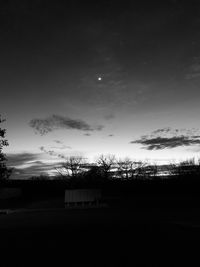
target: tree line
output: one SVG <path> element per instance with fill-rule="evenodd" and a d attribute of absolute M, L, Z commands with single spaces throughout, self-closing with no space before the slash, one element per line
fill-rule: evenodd
<path fill-rule="evenodd" d="M 196 161 L 193 159 L 186 160 L 181 162 L 177 164 L 175 163 L 159 166 L 155 164 L 150 164 L 146 161 L 131 160 L 128 156 L 122 159 L 118 159 L 113 155 L 103 155 L 103 154 L 98 157 L 94 163 L 88 163 L 84 157 L 80 156 L 72 156 L 65 158 L 64 162 L 58 167 L 54 167 L 57 173 L 54 177 L 54 179 L 71 179 L 76 180 L 85 179 L 91 181 L 95 180 L 96 182 L 101 181 L 119 179 L 123 180 L 148 179 L 154 180 L 164 178 L 173 178 L 173 179 L 181 177 L 200 177 L 200 160 Z M 0 128 L 0 180 L 7 180 L 10 176 L 12 172 L 12 169 L 7 167 L 6 164 L 7 160 L 6 156 L 3 152 L 4 147 L 8 146 L 8 141 L 5 137 L 6 129 Z M 42 180 L 49 179 L 48 175 L 41 175 L 38 177 L 31 177 L 32 180 Z M 0 114 L 0 124 L 6 120 L 2 119 Z"/>
<path fill-rule="evenodd" d="M 118 159 L 113 155 L 103 155 L 103 154 L 98 157 L 94 163 L 88 163 L 83 157 L 79 156 L 71 156 L 66 158 L 62 165 L 56 168 L 55 168 L 58 173 L 61 177 L 75 177 L 87 175 L 88 176 L 100 177 L 103 179 L 110 179 L 119 178 L 126 179 L 154 177 L 158 174 L 158 166 L 154 165 L 150 165 L 146 162 L 133 160 L 127 157 L 123 159 Z"/>

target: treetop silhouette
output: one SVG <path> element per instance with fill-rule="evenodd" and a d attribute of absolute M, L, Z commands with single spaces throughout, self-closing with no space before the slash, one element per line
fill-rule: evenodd
<path fill-rule="evenodd" d="M 7 159 L 5 155 L 2 151 L 4 147 L 9 145 L 7 140 L 5 139 L 6 129 L 2 129 L 0 126 L 0 179 L 8 179 L 11 174 L 11 169 L 8 169 L 6 165 L 6 163 Z M 1 114 L 0 116 L 0 124 L 4 122 L 6 120 L 1 118 Z"/>

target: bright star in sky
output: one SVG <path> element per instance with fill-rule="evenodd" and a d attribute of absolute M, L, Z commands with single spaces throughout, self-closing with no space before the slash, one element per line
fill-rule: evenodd
<path fill-rule="evenodd" d="M 101 81 L 102 79 L 102 77 L 98 77 L 98 81 Z"/>

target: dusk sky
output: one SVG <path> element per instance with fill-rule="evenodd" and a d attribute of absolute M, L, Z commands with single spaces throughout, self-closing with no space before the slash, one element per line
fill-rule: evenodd
<path fill-rule="evenodd" d="M 7 120 L 1 127 L 6 128 L 9 145 L 4 151 L 9 159 L 9 165 L 20 169 L 14 174 L 23 177 L 48 171 L 56 161 L 61 161 L 65 157 L 72 155 L 81 155 L 91 161 L 101 154 L 115 154 L 118 158 L 127 156 L 133 159 L 147 159 L 157 162 L 169 162 L 174 159 L 178 160 L 200 156 L 200 127 L 199 122 L 200 104 L 200 1 L 194 1 L 108 1 L 74 1 L 43 1 L 5 1 L 0 8 L 0 70 L 0 114 Z"/>

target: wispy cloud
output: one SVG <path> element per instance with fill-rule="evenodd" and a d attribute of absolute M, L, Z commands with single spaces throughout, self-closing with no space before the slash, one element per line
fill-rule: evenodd
<path fill-rule="evenodd" d="M 67 145 L 64 145 L 66 144 L 62 141 L 58 140 L 54 140 L 52 141 L 58 145 L 56 146 L 51 146 L 52 149 L 64 150 L 65 149 L 72 149 L 72 147 Z"/>
<path fill-rule="evenodd" d="M 7 154 L 8 164 L 8 166 L 13 167 L 17 167 L 27 164 L 31 162 L 36 161 L 39 159 L 40 154 L 36 153 L 17 153 L 13 154 L 9 153 L 11 154 Z"/>
<path fill-rule="evenodd" d="M 196 144 L 200 144 L 200 140 L 198 139 L 192 139 L 184 136 L 180 136 L 178 137 L 164 138 L 160 137 L 154 138 L 142 138 L 138 140 L 134 141 L 131 141 L 131 143 L 136 143 L 140 144 L 145 145 L 145 148 L 149 150 L 159 150 L 167 148 L 173 148 L 183 146 L 187 146 Z"/>
<path fill-rule="evenodd" d="M 169 149 L 184 146 L 199 145 L 200 143 L 200 134 L 196 133 L 200 131 L 197 129 L 173 129 L 169 127 L 164 128 L 153 131 L 150 135 L 145 135 L 140 138 L 141 139 L 134 140 L 129 143 L 134 144 L 139 144 L 143 145 L 145 149 L 150 150 L 160 150 L 168 148 Z"/>
<path fill-rule="evenodd" d="M 51 164 L 44 163 L 40 161 L 37 161 L 32 164 L 23 168 L 16 168 L 13 170 L 12 177 L 14 179 L 28 179 L 34 176 L 47 175 L 51 172 L 55 170 L 55 167 L 59 167 L 60 165 L 59 163 Z"/>
<path fill-rule="evenodd" d="M 59 140 L 55 140 L 53 141 L 57 144 L 63 144 L 63 142 Z"/>
<path fill-rule="evenodd" d="M 51 146 L 52 149 L 63 150 L 68 149 L 72 149 L 72 147 L 70 146 L 63 145 L 61 146 Z"/>
<path fill-rule="evenodd" d="M 8 166 L 13 168 L 12 175 L 10 176 L 14 179 L 26 179 L 31 177 L 32 176 L 36 176 L 42 174 L 48 174 L 49 170 L 51 170 L 54 166 L 51 165 L 53 164 L 48 164 L 41 161 L 40 162 L 40 158 L 41 154 L 37 153 L 16 153 L 14 154 L 7 154 L 8 162 Z"/>
<path fill-rule="evenodd" d="M 47 149 L 43 146 L 42 146 L 38 149 L 40 149 L 40 151 L 45 153 L 51 156 L 57 157 L 58 158 L 65 159 L 65 155 L 57 152 L 53 150 L 49 150 Z"/>
<path fill-rule="evenodd" d="M 189 80 L 191 79 L 200 77 L 200 57 L 194 57 L 192 62 L 190 66 L 189 67 L 187 74 L 186 72 L 185 78 Z"/>
<path fill-rule="evenodd" d="M 106 115 L 103 117 L 107 120 L 111 120 L 115 118 L 115 115 L 111 113 Z"/>
<path fill-rule="evenodd" d="M 44 135 L 55 130 L 62 129 L 73 129 L 83 131 L 99 131 L 103 129 L 103 127 L 102 125 L 94 126 L 94 127 L 85 122 L 85 121 L 77 119 L 71 119 L 71 118 L 58 115 L 53 115 L 44 119 L 32 119 L 29 123 L 30 127 L 31 127 L 36 130 L 35 131 L 41 133 L 39 134 Z"/>
<path fill-rule="evenodd" d="M 85 133 L 84 136 L 91 136 L 91 134 L 89 133 Z"/>

